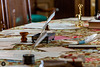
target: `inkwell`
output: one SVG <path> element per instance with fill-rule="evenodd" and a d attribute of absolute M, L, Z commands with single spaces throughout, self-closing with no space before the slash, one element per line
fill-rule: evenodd
<path fill-rule="evenodd" d="M 36 64 L 35 63 L 35 56 L 36 55 L 32 54 L 32 50 L 34 49 L 35 51 L 36 47 L 37 46 L 38 46 L 41 41 L 47 36 L 47 33 L 46 28 L 48 24 L 55 15 L 55 10 L 54 10 L 50 17 L 49 17 L 47 21 L 43 27 L 43 28 L 38 38 L 35 43 L 35 44 L 32 45 L 33 48 L 30 50 L 30 53 L 28 54 L 24 54 L 23 57 L 23 64 L 30 65 Z"/>

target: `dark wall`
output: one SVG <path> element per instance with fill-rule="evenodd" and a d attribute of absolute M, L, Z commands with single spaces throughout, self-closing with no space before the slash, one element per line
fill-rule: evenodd
<path fill-rule="evenodd" d="M 74 17 L 75 15 L 75 6 L 74 1 L 76 0 L 54 0 L 54 6 L 57 8 L 59 8 L 59 10 L 56 14 L 55 18 L 57 19 L 70 17 Z"/>
<path fill-rule="evenodd" d="M 91 10 L 90 6 L 91 8 L 90 4 L 91 2 L 90 1 L 92 0 L 85 0 L 85 2 L 84 9 L 85 7 L 84 12 L 85 16 L 90 16 L 91 14 Z"/>
<path fill-rule="evenodd" d="M 97 0 L 95 0 L 95 5 L 96 3 L 95 8 L 95 14 L 96 16 L 99 10 L 98 8 L 99 6 L 99 1 Z"/>

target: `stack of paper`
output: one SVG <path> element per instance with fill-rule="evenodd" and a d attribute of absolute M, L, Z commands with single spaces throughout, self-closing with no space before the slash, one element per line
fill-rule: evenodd
<path fill-rule="evenodd" d="M 17 43 L 21 42 L 21 35 L 20 37 L 16 37 L 4 38 L 0 38 L 0 42 L 12 42 Z M 27 37 L 27 41 L 33 42 L 32 41 L 30 37 Z"/>
<path fill-rule="evenodd" d="M 69 23 L 49 23 L 48 26 L 49 24 L 49 29 L 79 29 L 79 27 L 75 27 L 75 24 Z M 46 23 L 32 23 L 28 24 L 22 27 L 22 28 L 35 29 L 42 29 L 45 24 Z"/>
<path fill-rule="evenodd" d="M 4 59 L 15 60 L 23 60 L 23 55 L 25 54 L 29 54 L 30 52 L 30 50 L 1 50 L 0 53 L 0 59 Z M 31 54 L 34 54 L 35 55 L 35 59 L 39 59 L 47 57 L 56 57 L 60 56 L 60 54 L 56 52 L 37 52 L 33 50 Z"/>
<path fill-rule="evenodd" d="M 95 19 L 94 17 L 82 17 L 83 22 L 84 21 L 87 21 Z M 62 19 L 65 20 L 76 21 L 78 21 L 78 18 L 65 18 L 67 19 Z"/>
<path fill-rule="evenodd" d="M 11 44 L 15 44 L 15 42 L 0 42 L 0 50 L 3 49 L 10 49 L 14 47 L 15 46 Z"/>
<path fill-rule="evenodd" d="M 76 51 L 76 50 L 71 49 L 63 47 L 46 47 L 42 48 L 38 48 L 39 50 L 43 50 L 47 52 L 54 52 L 61 53 L 65 52 Z"/>
<path fill-rule="evenodd" d="M 28 32 L 29 34 L 33 34 L 33 35 L 41 32 L 41 30 L 39 29 L 24 29 L 22 30 L 3 30 L 1 33 L 1 34 L 6 36 L 9 35 L 14 35 L 12 36 L 17 35 L 21 36 L 20 35 L 20 32 Z"/>
<path fill-rule="evenodd" d="M 13 65 L 11 66 L 5 66 L 8 67 L 31 67 L 27 65 Z"/>

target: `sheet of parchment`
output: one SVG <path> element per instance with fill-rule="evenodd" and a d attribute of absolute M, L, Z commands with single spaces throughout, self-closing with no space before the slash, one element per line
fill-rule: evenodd
<path fill-rule="evenodd" d="M 0 42 L 0 50 L 3 49 L 10 49 L 14 47 L 13 43 L 14 44 L 16 43 L 14 42 Z"/>
<path fill-rule="evenodd" d="M 29 54 L 30 52 L 30 50 L 1 50 L 0 53 L 0 59 L 4 59 L 15 60 L 23 60 L 23 55 L 25 54 Z M 34 54 L 35 55 L 35 59 L 39 59 L 47 57 L 56 57 L 60 56 L 60 54 L 55 52 L 37 52 L 33 50 L 31 54 Z"/>
<path fill-rule="evenodd" d="M 75 27 L 75 24 L 69 23 L 49 23 L 48 26 L 49 24 L 49 29 L 79 29 L 79 27 Z M 46 23 L 32 23 L 28 24 L 22 27 L 23 28 L 36 29 L 42 29 L 45 24 Z"/>
<path fill-rule="evenodd" d="M 65 52 L 76 51 L 76 50 L 71 49 L 63 47 L 46 47 L 42 48 L 38 48 L 38 49 L 43 50 L 47 52 L 55 52 L 60 53 Z"/>

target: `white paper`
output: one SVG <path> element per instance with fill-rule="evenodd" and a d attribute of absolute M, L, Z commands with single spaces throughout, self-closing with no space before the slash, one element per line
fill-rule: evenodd
<path fill-rule="evenodd" d="M 6 42 L 4 43 L 8 42 L 12 42 L 19 43 L 21 42 L 21 37 L 12 37 L 8 38 L 0 38 L 0 42 Z M 27 41 L 32 42 L 30 37 L 27 37 Z"/>
<path fill-rule="evenodd" d="M 8 67 L 30 67 L 32 66 L 24 65 L 13 65 L 9 66 L 5 66 Z"/>
<path fill-rule="evenodd" d="M 55 52 L 59 53 L 66 52 L 75 51 L 77 51 L 72 49 L 61 47 L 46 47 L 42 48 L 38 48 L 38 49 L 43 50 L 47 52 Z"/>
<path fill-rule="evenodd" d="M 0 49 L 10 49 L 14 47 L 15 46 L 11 44 L 15 44 L 15 42 L 0 42 Z"/>
<path fill-rule="evenodd" d="M 87 21 L 96 19 L 93 17 L 82 17 L 83 22 L 85 20 L 86 21 L 87 19 Z M 71 18 L 61 19 L 64 20 L 69 20 L 78 21 L 78 18 L 77 18 L 73 17 L 75 18 Z"/>
<path fill-rule="evenodd" d="M 76 27 L 75 24 L 69 23 L 49 23 L 48 26 L 49 24 L 49 29 L 79 29 L 79 27 Z M 22 27 L 23 28 L 36 29 L 43 29 L 43 25 L 44 27 L 45 23 L 31 23 L 29 24 L 28 24 Z"/>
<path fill-rule="evenodd" d="M 18 38 L 0 38 L 0 42 L 17 42 L 15 43 L 20 42 L 21 38 L 22 37 Z"/>
<path fill-rule="evenodd" d="M 90 20 L 92 21 L 88 21 L 91 22 L 100 22 L 100 20 Z"/>
<path fill-rule="evenodd" d="M 25 54 L 29 54 L 30 52 L 30 50 L 1 50 L 0 53 L 0 59 L 4 59 L 15 60 L 23 60 L 23 55 Z M 56 57 L 60 56 L 60 54 L 55 52 L 37 52 L 33 50 L 31 54 L 34 54 L 35 55 L 35 59 L 39 59 L 47 57 Z"/>
<path fill-rule="evenodd" d="M 68 45 L 68 47 L 84 47 L 82 48 L 89 47 L 100 47 L 100 45 Z"/>
<path fill-rule="evenodd" d="M 41 32 L 41 30 L 39 29 L 25 29 L 21 30 L 4 30 L 0 33 L 5 36 L 10 35 L 14 36 L 19 35 L 20 37 L 20 32 L 28 32 L 30 36 L 31 33 L 32 35 L 33 33 L 33 35 Z"/>

